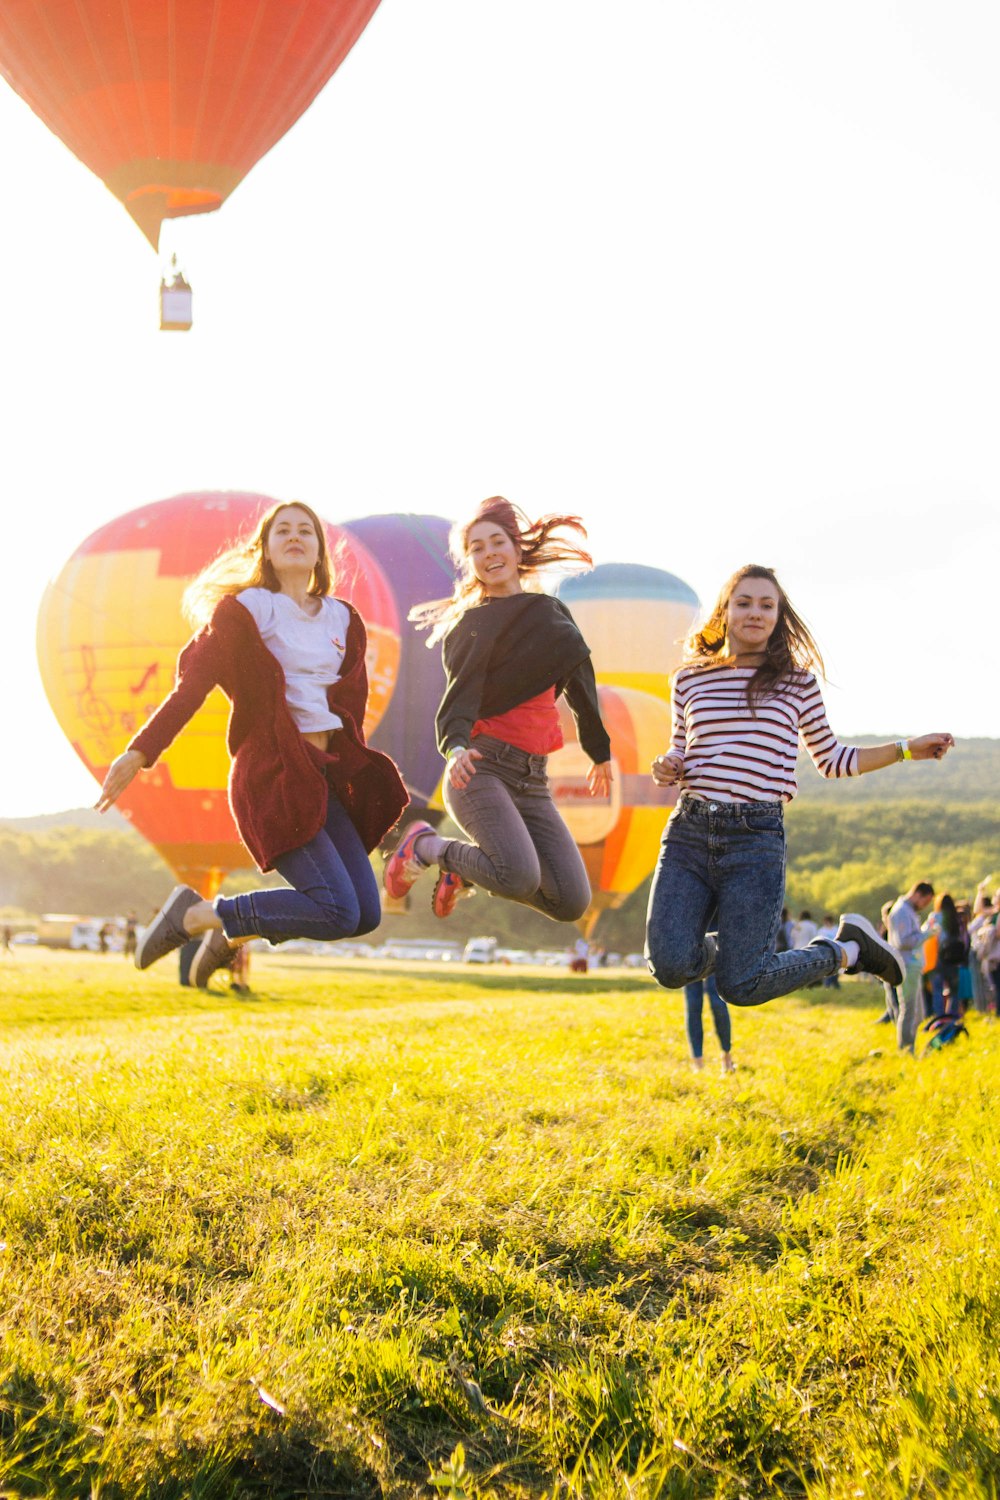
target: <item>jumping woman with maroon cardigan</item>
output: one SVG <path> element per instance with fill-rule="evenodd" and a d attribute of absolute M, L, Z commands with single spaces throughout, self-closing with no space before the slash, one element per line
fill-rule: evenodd
<path fill-rule="evenodd" d="M 192 966 L 192 982 L 204 988 L 212 972 L 229 962 L 234 947 L 258 935 L 276 943 L 302 937 L 330 941 L 372 931 L 380 921 L 380 896 L 368 855 L 397 820 L 409 798 L 393 761 L 366 746 L 362 726 L 367 701 L 366 630 L 356 609 L 330 594 L 331 575 L 324 528 L 310 507 L 297 502 L 272 507 L 248 541 L 220 555 L 185 593 L 185 613 L 202 627 L 180 654 L 175 689 L 110 767 L 96 807 L 106 812 L 139 772 L 151 767 L 218 684 L 233 703 L 227 743 L 231 754 L 230 803 L 241 838 L 262 871 L 277 869 L 290 886 L 207 901 L 189 887 L 177 886 L 138 944 L 134 961 L 141 970 L 198 935 L 204 938 Z"/>
<path fill-rule="evenodd" d="M 445 759 L 444 806 L 468 840 L 441 838 L 427 822 L 412 823 L 385 867 L 384 884 L 391 897 L 402 897 L 428 865 L 440 866 L 431 904 L 436 916 L 448 917 L 457 899 L 475 887 L 529 906 L 556 920 L 576 921 L 588 907 L 592 895 L 581 855 L 551 796 L 546 771 L 547 755 L 563 744 L 556 699 L 564 694 L 577 726 L 581 746 L 593 762 L 587 777 L 591 794 L 608 793 L 611 781 L 610 742 L 601 718 L 589 648 L 564 603 L 545 593 L 523 588 L 523 583 L 544 568 L 593 566 L 590 556 L 564 534 L 570 530 L 586 536 L 577 517 L 551 515 L 532 522 L 501 496 L 481 504 L 471 520 L 453 527 L 450 550 L 461 575 L 451 598 L 416 607 L 409 618 L 433 626 L 429 646 L 442 639 L 446 686 L 436 719 L 437 743 Z"/>

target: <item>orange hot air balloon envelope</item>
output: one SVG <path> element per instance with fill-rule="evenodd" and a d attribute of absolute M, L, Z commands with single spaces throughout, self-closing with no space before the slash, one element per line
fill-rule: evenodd
<path fill-rule="evenodd" d="M 592 889 L 592 901 L 579 925 L 589 934 L 602 911 L 620 906 L 654 869 L 666 820 L 676 800 L 676 789 L 657 787 L 651 776 L 650 763 L 669 743 L 671 709 L 662 699 L 634 688 L 601 686 L 598 690 L 602 718 L 611 737 L 613 779 L 610 797 L 591 798 L 585 778 L 592 762 L 578 743 L 574 721 L 563 699 L 559 704 L 565 747 L 549 756 L 549 776 L 553 797 L 580 851 Z"/>
<path fill-rule="evenodd" d="M 4 0 L 0 10 L 0 73 L 41 119 L 116 195 L 156 249 L 162 220 L 216 210 L 261 157 L 290 129 L 335 72 L 376 10 L 379 0 Z"/>
<path fill-rule="evenodd" d="M 264 496 L 241 493 L 185 494 L 141 507 L 113 520 L 85 540 L 46 590 L 39 611 L 37 642 L 42 681 L 56 717 L 80 758 L 100 783 L 113 759 L 172 688 L 177 654 L 191 633 L 179 610 L 185 584 L 229 543 L 246 534 L 276 501 Z M 240 840 L 227 801 L 229 759 L 225 744 L 230 705 L 217 688 L 153 768 L 136 778 L 117 804 L 184 882 L 213 895 L 226 872 L 254 867 Z M 335 591 L 355 604 L 368 628 L 369 705 L 364 727 L 369 734 L 387 708 L 397 676 L 400 646 L 398 609 L 382 569 L 357 539 L 327 523 L 327 539 L 334 553 Z"/>

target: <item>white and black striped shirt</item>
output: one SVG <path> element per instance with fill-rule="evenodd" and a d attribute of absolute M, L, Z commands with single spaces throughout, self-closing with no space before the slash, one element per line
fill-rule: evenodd
<path fill-rule="evenodd" d="M 813 673 L 801 672 L 796 683 L 786 684 L 758 703 L 752 714 L 747 702 L 747 687 L 755 669 L 719 665 L 685 668 L 678 673 L 673 686 L 673 736 L 670 755 L 683 761 L 680 789 L 704 799 L 732 801 L 791 801 L 797 789 L 795 769 L 800 736 L 818 770 L 826 779 L 858 775 L 858 749 L 840 744 L 830 729 L 818 683 Z"/>

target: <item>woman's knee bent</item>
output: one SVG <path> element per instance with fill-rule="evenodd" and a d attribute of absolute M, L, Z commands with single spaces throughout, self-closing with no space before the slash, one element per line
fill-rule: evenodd
<path fill-rule="evenodd" d="M 689 983 L 701 977 L 705 962 L 703 945 L 687 945 L 683 949 L 669 942 L 651 935 L 647 939 L 645 954 L 648 969 L 658 984 L 667 989 L 680 989 Z"/>
<path fill-rule="evenodd" d="M 726 1003 L 739 1007 L 751 1007 L 762 1003 L 755 995 L 762 977 L 760 973 L 748 975 L 728 975 L 723 967 L 716 971 L 716 984 L 720 998 Z"/>

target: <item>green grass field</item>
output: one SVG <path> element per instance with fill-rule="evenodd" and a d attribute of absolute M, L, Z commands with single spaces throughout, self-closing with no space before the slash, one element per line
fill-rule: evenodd
<path fill-rule="evenodd" d="M 663 994 L 643 974 L 383 967 L 254 957 L 252 999 L 179 990 L 172 962 L 139 976 L 119 958 L 20 951 L 1 957 L 0 1495 L 127 1500 L 242 1497 L 691 1497 L 996 1497 L 1000 1488 L 1000 1214 L 996 1025 L 974 1015 L 970 1039 L 919 1062 L 897 1056 L 873 985 L 814 991 L 734 1016 L 737 1074 L 719 1077 L 711 1034 L 702 1075 L 686 1067 L 680 996 Z"/>

